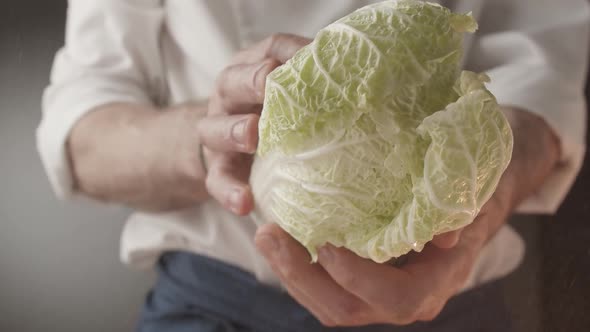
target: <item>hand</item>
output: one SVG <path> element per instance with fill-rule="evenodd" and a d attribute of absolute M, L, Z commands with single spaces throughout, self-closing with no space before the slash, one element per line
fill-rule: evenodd
<path fill-rule="evenodd" d="M 306 250 L 276 224 L 268 224 L 259 229 L 256 236 L 256 244 L 290 294 L 317 317 L 324 324 L 330 326 L 354 326 L 380 323 L 402 325 L 418 321 L 427 321 L 435 318 L 448 300 L 462 288 L 482 248 L 501 226 L 517 203 L 537 188 L 555 164 L 559 154 L 555 138 L 545 123 L 538 118 L 525 112 L 507 109 L 507 115 L 515 132 L 515 155 L 492 198 L 487 202 L 474 222 L 460 231 L 438 236 L 426 246 L 422 252 L 409 254 L 407 262 L 401 267 L 375 263 L 357 256 L 348 250 L 328 245 L 319 249 L 319 264 L 309 264 L 310 258 Z M 545 153 L 538 153 L 539 146 L 543 147 Z"/>
<path fill-rule="evenodd" d="M 296 51 L 311 41 L 294 35 L 277 34 L 237 54 L 230 65 L 218 77 L 215 90 L 209 101 L 207 116 L 200 120 L 197 131 L 203 148 L 205 163 L 208 170 L 205 183 L 208 192 L 226 208 L 239 215 L 245 215 L 253 209 L 253 197 L 248 182 L 252 160 L 252 155 L 256 149 L 258 137 L 258 122 L 263 100 L 266 76 L 274 69 L 292 57 Z"/>
<path fill-rule="evenodd" d="M 319 264 L 309 264 L 310 258 L 306 250 L 276 224 L 265 225 L 259 229 L 256 238 L 256 244 L 291 295 L 301 304 L 313 313 L 326 326 L 355 326 L 373 324 L 389 324 L 404 325 L 420 320 L 432 320 L 438 315 L 450 297 L 454 295 L 464 285 L 479 252 L 485 242 L 488 225 L 506 217 L 507 209 L 499 205 L 499 201 L 491 200 L 482 211 L 476 221 L 459 232 L 437 238 L 420 253 L 410 254 L 407 262 L 400 268 L 385 264 L 378 264 L 366 259 L 361 258 L 348 250 L 327 245 L 319 250 Z M 444 248 L 437 246 L 437 242 L 442 244 Z"/>
<path fill-rule="evenodd" d="M 215 90 L 207 105 L 185 104 L 175 106 L 165 110 L 158 110 L 148 105 L 124 103 L 115 103 L 99 107 L 86 115 L 75 124 L 67 141 L 67 153 L 70 160 L 76 190 L 98 200 L 121 203 L 144 210 L 159 211 L 189 207 L 207 198 L 211 195 L 237 214 L 247 214 L 252 207 L 252 195 L 246 183 L 252 154 L 257 146 L 257 123 L 263 97 L 265 78 L 270 71 L 287 60 L 310 40 L 300 37 L 282 34 L 277 34 L 237 54 L 231 63 L 218 78 Z M 198 146 L 202 143 L 206 160 L 202 160 Z M 209 167 L 208 172 L 201 166 L 203 162 Z"/>

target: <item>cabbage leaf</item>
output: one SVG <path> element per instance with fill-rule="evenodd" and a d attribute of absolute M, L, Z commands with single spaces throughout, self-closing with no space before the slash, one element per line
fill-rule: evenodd
<path fill-rule="evenodd" d="M 419 251 L 435 235 L 463 227 L 471 223 L 494 191 L 512 156 L 512 132 L 494 97 L 484 86 L 489 79 L 486 75 L 461 70 L 464 33 L 477 30 L 477 24 L 470 14 L 457 14 L 439 5 L 413 0 L 387 1 L 361 8 L 319 31 L 312 43 L 298 51 L 292 59 L 272 72 L 267 78 L 264 104 L 259 125 L 259 144 L 250 179 L 256 203 L 254 218 L 258 223 L 276 222 L 310 251 L 313 262 L 317 259 L 317 247 L 327 243 L 347 248 L 359 255 L 377 262 L 384 262 L 414 250 Z"/>

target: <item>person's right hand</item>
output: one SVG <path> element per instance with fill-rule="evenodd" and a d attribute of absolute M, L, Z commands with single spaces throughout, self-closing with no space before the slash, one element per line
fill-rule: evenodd
<path fill-rule="evenodd" d="M 101 201 L 120 203 L 146 211 L 167 211 L 190 207 L 211 196 L 236 214 L 243 215 L 249 213 L 253 206 L 253 200 L 248 181 L 252 157 L 257 145 L 257 125 L 264 93 L 265 78 L 272 70 L 292 57 L 309 40 L 298 36 L 277 34 L 238 53 L 218 77 L 214 91 L 205 105 L 187 103 L 160 110 L 150 105 L 131 103 L 114 103 L 100 106 L 77 121 L 69 136 L 66 149 L 72 171 L 73 185 L 76 191 Z M 203 147 L 201 156 L 199 144 Z"/>
<path fill-rule="evenodd" d="M 271 71 L 291 58 L 296 51 L 310 42 L 308 38 L 285 34 L 276 34 L 238 53 L 217 78 L 215 89 L 209 100 L 206 117 L 200 120 L 197 129 L 203 150 L 204 164 L 207 172 L 205 184 L 208 192 L 226 208 L 239 215 L 248 214 L 254 207 L 253 197 L 248 181 L 252 161 L 258 139 L 258 121 L 263 102 L 266 77 Z"/>

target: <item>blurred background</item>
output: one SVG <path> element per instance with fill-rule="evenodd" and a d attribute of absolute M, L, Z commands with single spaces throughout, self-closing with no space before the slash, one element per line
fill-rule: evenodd
<path fill-rule="evenodd" d="M 53 195 L 35 148 L 35 130 L 41 117 L 40 105 L 42 92 L 47 83 L 54 54 L 63 43 L 66 6 L 66 0 L 2 0 L 0 8 L 0 158 L 0 332 L 67 331 L 132 331 L 137 313 L 152 280 L 152 275 L 128 269 L 118 261 L 120 230 L 129 211 L 119 208 L 59 202 Z"/>
<path fill-rule="evenodd" d="M 47 83 L 54 54 L 63 43 L 66 6 L 66 0 L 3 0 L 0 13 L 0 283 L 0 332 L 67 331 L 131 331 L 142 301 L 154 278 L 152 273 L 129 270 L 118 261 L 119 238 L 123 223 L 129 211 L 122 208 L 58 202 L 52 194 L 35 148 L 35 129 L 41 117 L 40 105 L 42 92 Z M 549 217 L 519 216 L 511 221 L 527 242 L 527 254 L 524 264 L 504 282 L 506 301 L 512 313 L 516 332 L 554 331 L 565 332 L 590 331 L 590 197 L 590 168 L 587 161 L 579 179 L 557 215 Z"/>

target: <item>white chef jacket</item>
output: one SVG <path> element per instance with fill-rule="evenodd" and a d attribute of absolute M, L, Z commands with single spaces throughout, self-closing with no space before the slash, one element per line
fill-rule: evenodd
<path fill-rule="evenodd" d="M 56 55 L 50 83 L 45 92 L 43 102 L 43 117 L 37 132 L 37 144 L 46 170 L 56 194 L 63 199 L 81 196 L 74 189 L 65 143 L 72 126 L 87 112 L 107 103 L 124 102 L 165 106 L 208 99 L 215 79 L 235 52 L 278 31 L 313 37 L 322 27 L 360 7 L 377 1 L 328 0 L 69 0 L 65 46 Z M 562 151 L 560 163 L 540 190 L 518 208 L 525 212 L 552 213 L 557 209 L 579 171 L 585 149 L 585 104 L 583 90 L 588 54 L 590 12 L 586 0 L 455 0 L 441 3 L 455 11 L 472 12 L 481 27 L 475 35 L 466 37 L 465 69 L 487 72 L 492 80 L 488 86 L 501 104 L 517 107 L 540 114 L 560 137 Z M 235 216 L 224 210 L 213 199 L 188 209 L 163 213 L 136 212 L 126 222 L 121 241 L 121 257 L 124 262 L 139 267 L 151 267 L 164 250 L 185 250 L 225 261 L 251 272 L 265 283 L 279 285 L 278 280 L 254 247 L 255 224 L 248 218 Z M 505 275 L 519 265 L 524 249 L 521 238 L 508 226 L 504 226 L 483 250 L 465 288 Z"/>

